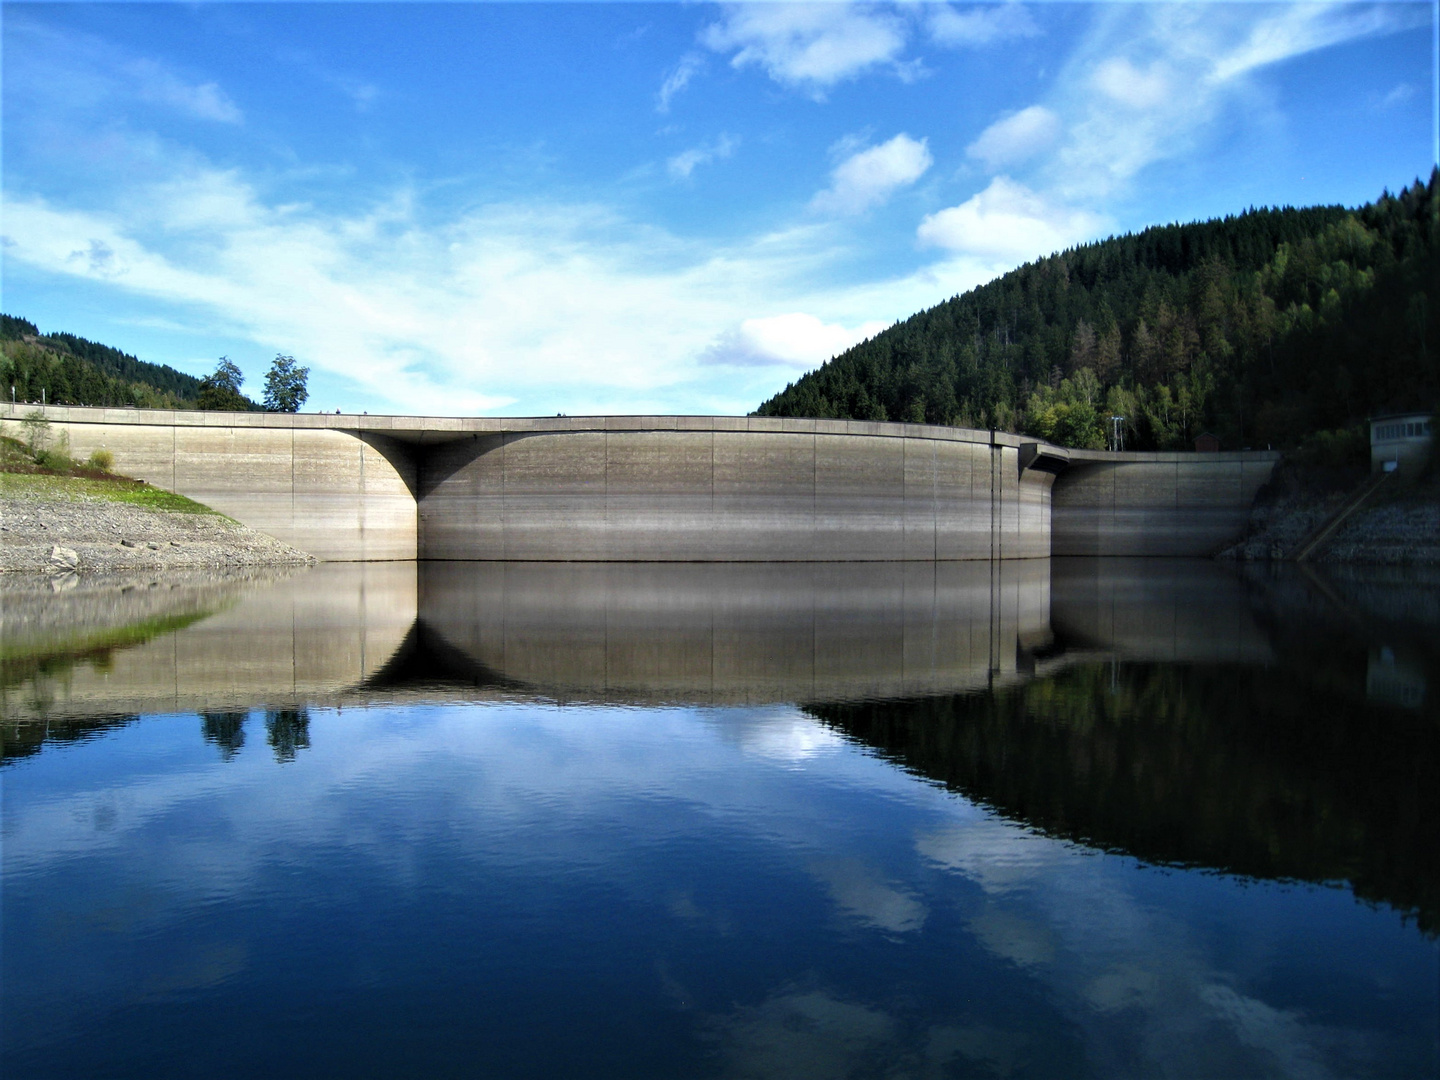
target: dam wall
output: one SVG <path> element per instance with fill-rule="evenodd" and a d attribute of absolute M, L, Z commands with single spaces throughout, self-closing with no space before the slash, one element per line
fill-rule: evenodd
<path fill-rule="evenodd" d="M 1270 452 L 1180 453 L 1117 453 L 1071 450 L 1067 466 L 1055 483 L 1052 550 L 1054 556 L 1178 556 L 1212 555 L 1242 536 L 1257 491 L 1269 478 L 1280 455 Z"/>
<path fill-rule="evenodd" d="M 995 560 L 1068 554 L 1208 555 L 1241 531 L 1253 497 L 1279 457 L 1274 454 L 1108 454 L 1059 448 L 1004 433 L 903 424 L 745 417 L 434 418 L 307 414 L 183 412 L 51 406 L 43 410 L 53 437 L 65 436 L 75 457 L 109 449 L 116 471 L 188 496 L 324 560 L 368 562 L 402 560 L 770 562 Z M 10 435 L 35 406 L 6 404 L 0 414 Z"/>
<path fill-rule="evenodd" d="M 634 430 L 504 432 L 438 445 L 420 469 L 421 559 L 632 561 L 913 561 L 1046 557 L 1049 553 L 1051 473 L 1020 470 L 1016 445 L 910 436 L 904 429 L 894 434 L 852 434 L 831 431 L 704 428 L 646 429 L 639 420 Z"/>
<path fill-rule="evenodd" d="M 381 453 L 383 441 L 312 423 L 329 417 L 90 408 L 46 407 L 52 441 L 67 437 L 72 455 L 82 461 L 97 449 L 113 453 L 115 471 L 199 501 L 234 519 L 327 561 L 407 560 L 416 558 L 417 532 L 413 459 L 400 452 Z M 6 406 L 0 413 L 9 436 L 20 437 L 18 420 L 35 409 Z"/>

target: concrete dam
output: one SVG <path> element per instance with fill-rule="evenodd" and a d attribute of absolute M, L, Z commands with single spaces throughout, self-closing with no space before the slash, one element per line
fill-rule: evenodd
<path fill-rule="evenodd" d="M 1058 556 L 1209 556 L 1242 533 L 1255 494 L 1280 457 L 1274 452 L 1134 453 L 1074 450 L 1000 432 L 892 423 L 747 417 L 424 418 L 317 414 L 225 413 L 52 406 L 43 410 L 53 435 L 67 437 L 74 457 L 107 448 L 118 472 L 185 495 L 327 561 L 469 560 L 474 561 L 764 562 L 996 560 Z M 0 413 L 11 436 L 35 406 L 5 404 Z"/>

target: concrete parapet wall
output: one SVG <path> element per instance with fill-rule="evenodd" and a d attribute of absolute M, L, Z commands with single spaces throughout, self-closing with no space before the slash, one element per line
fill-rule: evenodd
<path fill-rule="evenodd" d="M 50 406 L 45 416 L 80 458 L 101 447 L 112 451 L 118 471 L 194 498 L 324 560 L 914 561 L 1043 558 L 1053 554 L 1206 555 L 1241 532 L 1255 491 L 1274 467 L 1274 454 L 1106 454 L 1053 447 L 1003 433 L 902 424 L 748 417 L 430 418 L 308 414 L 182 412 Z M 0 419 L 16 422 L 35 407 L 2 405 Z"/>

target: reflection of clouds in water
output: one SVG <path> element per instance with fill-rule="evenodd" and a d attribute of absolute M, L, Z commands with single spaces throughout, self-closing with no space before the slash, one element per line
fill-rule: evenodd
<path fill-rule="evenodd" d="M 851 744 L 793 708 L 706 710 L 677 709 L 561 708 L 529 705 L 442 707 L 420 713 L 382 708 L 312 712 L 312 748 L 282 773 L 263 747 L 246 747 L 226 762 L 207 755 L 191 764 L 158 768 L 123 758 L 141 741 L 201 745 L 201 720 L 187 716 L 153 719 L 94 748 L 122 763 L 118 774 L 66 774 L 45 793 L 7 806 L 7 873 L 37 873 L 76 858 L 122 854 L 133 874 L 164 883 L 171 912 L 202 896 L 208 901 L 243 895 L 268 863 L 302 864 L 311 850 L 341 844 L 394 882 L 411 886 L 424 878 L 417 855 L 434 823 L 428 797 L 443 789 L 454 836 L 479 852 L 495 850 L 494 836 L 528 832 L 525 860 L 535 867 L 601 873 L 623 866 L 635 836 L 625 823 L 650 834 L 709 828 L 706 822 L 722 817 L 730 828 L 789 846 L 828 849 L 834 844 L 834 817 L 784 765 L 824 753 L 823 782 L 911 797 L 926 794 L 908 777 L 866 754 L 829 752 Z M 914 918 L 902 903 L 870 907 L 888 926 Z M 170 824 L 188 816 L 202 827 L 175 828 Z M 96 828 L 96 806 L 104 806 L 104 830 Z M 364 810 L 384 802 L 383 815 Z"/>
<path fill-rule="evenodd" d="M 987 893 L 1001 894 L 1027 885 L 1072 856 L 1061 844 L 1004 820 L 992 817 L 974 819 L 963 824 L 921 835 L 916 840 L 916 850 L 932 862 L 960 872 L 981 886 Z"/>
<path fill-rule="evenodd" d="M 925 906 L 913 896 L 880 879 L 875 872 L 857 859 L 815 861 L 809 865 L 810 872 L 825 885 L 835 903 L 848 914 L 869 926 L 895 934 L 917 931 L 923 926 L 927 913 Z"/>
<path fill-rule="evenodd" d="M 1138 903 L 1114 873 L 1114 861 L 1098 859 L 1078 847 L 1043 837 L 1022 826 L 992 816 L 917 835 L 915 849 L 930 862 L 959 873 L 982 888 L 987 900 L 967 925 L 983 948 L 1050 985 L 1054 997 L 1085 1031 L 1096 1060 L 1148 1072 L 1198 1077 L 1248 1075 L 1318 1078 L 1333 1075 L 1322 1063 L 1328 1057 L 1359 1064 L 1375 1053 L 1373 1038 L 1362 1032 L 1306 1024 L 1301 1013 L 1280 1009 L 1230 988 L 1231 975 L 1216 969 L 1189 927 Z M 1124 1014 L 1123 1028 L 1116 1029 L 1114 1020 Z"/>
<path fill-rule="evenodd" d="M 779 990 L 757 1005 L 738 1008 L 729 1015 L 711 1018 L 707 1027 L 726 1064 L 725 1075 L 750 1080 L 813 1080 L 869 1076 L 929 1078 L 953 1075 L 956 1062 L 965 1062 L 984 1076 L 1008 1077 L 1030 1065 L 1030 1038 L 1023 1032 L 1003 1030 L 977 1022 L 911 1027 L 884 1008 L 847 1001 L 826 989 L 804 990 L 790 987 Z"/>
<path fill-rule="evenodd" d="M 1134 964 L 1119 964 L 1105 971 L 1090 981 L 1083 989 L 1084 998 L 1091 1007 L 1102 1013 L 1118 1012 L 1128 1008 L 1153 1006 L 1157 989 L 1158 979 L 1155 973 Z"/>
<path fill-rule="evenodd" d="M 930 1029 L 926 1057 L 934 1065 L 944 1065 L 960 1058 L 983 1068 L 986 1076 L 1009 1077 L 1030 1064 L 1026 1049 L 1031 1040 L 1023 1033 L 998 1029 L 982 1024 L 963 1026 L 940 1026 Z"/>
<path fill-rule="evenodd" d="M 728 1075 L 750 1078 L 790 1078 L 800 1080 L 868 1075 L 892 1058 L 895 1024 L 884 1011 L 846 1002 L 818 989 L 806 992 L 781 992 L 758 1005 L 737 1009 L 734 1013 L 713 1023 L 712 1029 L 729 1068 Z"/>
<path fill-rule="evenodd" d="M 791 709 L 642 711 L 491 706 L 442 708 L 425 714 L 377 709 L 314 714 L 314 748 L 281 770 L 263 745 L 178 768 L 142 765 L 149 750 L 187 739 L 201 747 L 198 717 L 136 725 L 104 743 L 131 756 L 117 776 L 70 773 L 49 794 L 7 804 L 5 867 L 11 882 L 90 855 L 120 858 L 129 880 L 153 885 L 151 900 L 126 912 L 137 928 L 171 924 L 195 902 L 241 901 L 270 868 L 305 866 L 312 846 L 340 847 L 394 884 L 424 884 L 422 853 L 436 823 L 435 792 L 443 792 L 447 840 L 481 858 L 511 858 L 534 874 L 554 869 L 643 889 L 625 870 L 638 835 L 653 844 L 690 830 L 759 841 L 823 885 L 842 916 L 925 949 L 951 899 L 960 901 L 973 941 L 1041 986 L 1086 1036 L 1095 1061 L 1149 1074 L 1324 1076 L 1321 1062 L 1334 1058 L 1339 1073 L 1378 1050 L 1371 1036 L 1308 1024 L 1305 1015 L 1269 1004 L 1182 919 L 1132 896 L 1133 864 L 1046 838 L 915 780 Z M 900 1013 L 793 986 L 758 1005 L 738 1010 L 721 1025 L 727 1055 L 740 1075 L 842 1075 L 869 1062 L 911 1061 L 920 1074 L 959 1057 L 1001 1074 L 1025 1067 L 1023 1036 L 969 1025 L 973 1018 L 924 1017 L 925 1033 L 901 1038 Z M 728 917 L 724 904 L 679 882 L 676 893 L 653 898 L 698 933 L 736 934 L 743 949 L 747 927 Z M 923 822 L 913 841 L 921 868 L 895 857 L 899 834 L 863 821 L 878 797 L 905 821 Z M 222 978 L 239 959 L 210 956 L 175 985 Z M 680 983 L 661 979 L 675 1002 L 692 1000 Z M 959 874 L 978 888 L 958 886 L 937 868 Z M 148 733 L 168 722 L 176 734 Z"/>
<path fill-rule="evenodd" d="M 799 762 L 817 755 L 846 747 L 847 741 L 824 725 L 810 717 L 787 710 L 780 713 L 750 719 L 738 727 L 737 734 L 740 747 L 747 753 L 778 761 Z"/>
<path fill-rule="evenodd" d="M 1022 967 L 1031 967 L 1053 962 L 1056 951 L 1053 933 L 1045 922 L 1018 913 L 1013 910 L 991 903 L 977 916 L 969 921 L 969 929 L 989 951 Z"/>
<path fill-rule="evenodd" d="M 1300 1014 L 1294 1011 L 1276 1009 L 1254 998 L 1245 996 L 1224 985 L 1212 984 L 1199 989 L 1200 1000 L 1213 1011 L 1216 1017 L 1228 1023 L 1243 1044 L 1264 1053 L 1283 1076 L 1301 1078 L 1325 1078 L 1335 1074 L 1321 1062 L 1313 1043 L 1325 1037 L 1322 1030 L 1303 1023 Z"/>

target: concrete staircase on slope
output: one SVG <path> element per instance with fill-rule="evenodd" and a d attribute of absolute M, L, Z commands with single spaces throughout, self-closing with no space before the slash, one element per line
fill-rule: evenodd
<path fill-rule="evenodd" d="M 1382 472 L 1367 480 L 1354 495 L 1333 514 L 1321 523 L 1301 540 L 1289 557 L 1293 562 L 1304 562 L 1321 545 L 1337 532 L 1341 525 L 1367 502 L 1393 473 Z"/>

